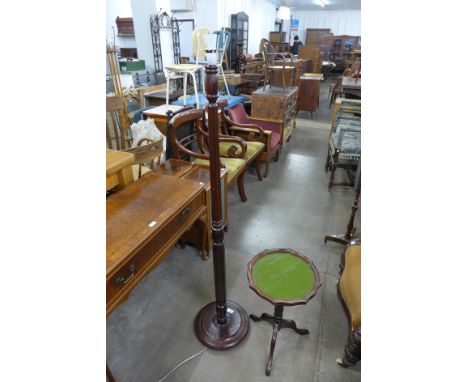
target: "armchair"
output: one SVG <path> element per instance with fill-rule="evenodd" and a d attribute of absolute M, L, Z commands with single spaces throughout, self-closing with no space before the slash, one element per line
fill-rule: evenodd
<path fill-rule="evenodd" d="M 260 160 L 265 162 L 265 170 L 264 177 L 268 177 L 269 167 L 269 162 L 272 157 L 275 157 L 275 161 L 278 161 L 281 149 L 281 138 L 283 134 L 283 124 L 279 122 L 278 123 L 256 119 L 248 116 L 242 104 L 238 104 L 231 108 L 227 109 L 227 116 L 222 112 L 222 118 L 230 132 L 234 135 L 239 136 L 248 141 L 258 140 L 264 143 L 265 147 L 260 157 Z"/>
<path fill-rule="evenodd" d="M 267 82 L 271 85 L 270 75 L 275 71 L 281 71 L 282 77 L 283 86 L 283 90 L 287 89 L 286 88 L 285 78 L 285 74 L 288 70 L 290 73 L 290 82 L 289 87 L 292 84 L 293 74 L 295 67 L 286 65 L 286 58 L 290 54 L 278 53 L 276 52 L 270 42 L 266 39 L 262 39 L 260 43 L 260 51 L 263 57 L 265 77 L 263 90 L 264 90 Z M 290 57 L 288 62 L 293 62 Z M 280 64 L 277 63 L 278 58 L 280 60 Z"/>
<path fill-rule="evenodd" d="M 205 112 L 201 109 L 196 109 L 179 112 L 171 117 L 168 123 L 168 131 L 174 156 L 179 159 L 194 159 L 193 162 L 203 166 L 209 166 L 210 160 L 210 154 L 207 147 L 208 133 L 203 129 L 206 124 Z M 223 136 L 219 138 L 220 142 L 227 142 L 240 146 L 241 149 L 239 153 L 236 147 L 231 147 L 227 153 L 227 157 L 218 158 L 222 168 L 228 168 L 227 179 L 227 183 L 228 187 L 236 180 L 239 194 L 242 202 L 248 201 L 244 189 L 244 176 L 247 166 L 247 162 L 244 158 L 247 150 L 247 145 L 243 140 L 237 137 L 227 137 Z M 194 129 L 191 134 L 180 139 L 177 134 L 178 129 L 190 122 L 194 124 Z M 196 144 L 196 147 L 192 147 Z"/>
<path fill-rule="evenodd" d="M 340 277 L 337 286 L 337 294 L 345 312 L 348 320 L 349 329 L 347 343 L 344 350 L 344 356 L 336 360 L 337 364 L 345 368 L 355 365 L 361 358 L 361 249 L 360 240 L 356 240 L 349 245 L 345 250 L 342 256 L 340 267 Z"/>
<path fill-rule="evenodd" d="M 266 145 L 263 141 L 264 131 L 260 131 L 252 132 L 242 138 L 238 137 L 246 142 L 246 152 L 244 158 L 247 162 L 248 167 L 251 163 L 255 163 L 255 167 L 258 180 L 262 181 L 262 177 L 260 171 L 260 166 L 261 156 L 265 149 Z M 227 128 L 228 123 L 224 114 L 224 110 L 228 104 L 227 100 L 218 100 L 218 110 L 221 117 L 220 124 L 222 137 L 231 137 Z M 241 149 L 239 145 L 225 141 L 226 142 L 221 141 L 219 147 L 221 157 L 228 157 L 229 150 L 233 150 L 233 146 L 237 150 Z M 203 108 L 207 111 L 207 105 Z"/>

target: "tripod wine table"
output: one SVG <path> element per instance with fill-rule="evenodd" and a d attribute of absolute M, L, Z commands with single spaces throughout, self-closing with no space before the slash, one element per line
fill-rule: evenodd
<path fill-rule="evenodd" d="M 248 279 L 250 288 L 262 298 L 268 301 L 275 306 L 274 315 L 264 313 L 259 317 L 250 313 L 250 318 L 254 321 L 266 321 L 273 325 L 273 332 L 266 371 L 266 376 L 270 375 L 277 336 L 280 329 L 289 328 L 301 335 L 309 334 L 308 329 L 298 329 L 294 321 L 282 318 L 284 306 L 291 306 L 301 304 L 305 304 L 316 295 L 321 285 L 319 273 L 312 261 L 294 250 L 288 249 L 275 249 L 271 250 L 265 250 L 255 256 L 248 264 Z"/>

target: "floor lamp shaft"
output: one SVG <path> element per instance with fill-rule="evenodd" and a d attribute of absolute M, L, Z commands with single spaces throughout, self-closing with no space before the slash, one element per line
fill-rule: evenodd
<path fill-rule="evenodd" d="M 218 96 L 218 81 L 216 75 L 218 70 L 216 65 L 208 65 L 206 68 L 206 80 L 205 84 L 206 92 L 206 96 L 209 102 L 208 111 L 209 144 L 210 160 L 210 177 L 211 189 L 212 211 L 212 229 L 215 288 L 217 318 L 218 324 L 224 324 L 226 321 L 226 288 L 225 267 L 224 226 L 222 218 L 221 187 L 220 171 L 221 169 L 219 150 L 218 117 L 218 106 L 216 103 Z"/>

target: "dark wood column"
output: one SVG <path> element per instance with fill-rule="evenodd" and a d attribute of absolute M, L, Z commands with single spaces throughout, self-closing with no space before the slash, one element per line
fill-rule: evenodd
<path fill-rule="evenodd" d="M 209 146 L 210 158 L 210 180 L 211 184 L 212 216 L 213 257 L 215 292 L 215 302 L 210 303 L 200 310 L 195 320 L 195 333 L 200 342 L 209 348 L 217 350 L 222 350 L 230 348 L 241 342 L 248 335 L 249 321 L 246 311 L 239 305 L 226 299 L 226 282 L 225 259 L 224 236 L 222 214 L 222 202 L 220 173 L 221 167 L 219 156 L 218 109 L 216 102 L 218 95 L 218 84 L 216 75 L 218 70 L 216 65 L 207 65 L 205 69 L 206 77 L 205 87 L 209 104 L 208 109 Z"/>

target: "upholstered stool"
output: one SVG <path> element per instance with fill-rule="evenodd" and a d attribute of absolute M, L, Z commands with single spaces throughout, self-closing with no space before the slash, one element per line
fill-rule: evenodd
<path fill-rule="evenodd" d="M 290 328 L 300 335 L 310 334 L 307 329 L 298 329 L 294 321 L 282 318 L 284 306 L 291 306 L 306 303 L 315 296 L 321 286 L 319 273 L 312 261 L 299 253 L 290 249 L 273 249 L 264 251 L 256 255 L 248 264 L 248 279 L 250 288 L 262 298 L 272 303 L 275 307 L 273 316 L 265 312 L 259 317 L 250 313 L 250 318 L 255 321 L 266 321 L 273 325 L 273 332 L 266 372 L 266 376 L 270 375 L 277 336 L 280 329 L 285 328 Z"/>

